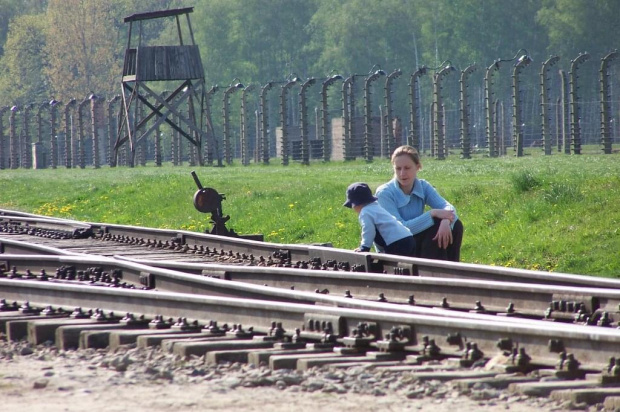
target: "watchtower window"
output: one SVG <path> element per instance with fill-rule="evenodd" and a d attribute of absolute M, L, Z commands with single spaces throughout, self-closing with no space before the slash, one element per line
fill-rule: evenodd
<path fill-rule="evenodd" d="M 125 22 L 130 24 L 127 48 L 125 52 L 125 59 L 123 69 L 123 82 L 184 80 L 204 78 L 203 68 L 198 47 L 194 42 L 189 16 L 193 8 L 187 8 L 166 10 L 135 14 L 125 18 Z M 176 19 L 178 31 L 178 45 L 166 45 L 148 46 L 142 43 L 142 25 L 144 21 L 156 20 L 170 17 Z M 184 44 L 179 17 L 186 16 L 190 44 Z M 134 23 L 139 27 L 138 45 L 132 47 L 132 35 Z"/>
<path fill-rule="evenodd" d="M 135 49 L 127 49 L 125 57 L 124 71 L 123 75 L 124 81 L 156 81 L 175 80 L 198 79 L 203 78 L 204 74 L 198 46 L 194 45 L 186 45 L 184 46 L 142 46 Z"/>

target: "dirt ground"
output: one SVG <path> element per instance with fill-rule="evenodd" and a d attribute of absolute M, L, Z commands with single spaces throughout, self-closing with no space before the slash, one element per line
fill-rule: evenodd
<path fill-rule="evenodd" d="M 506 411 L 523 412 L 537 410 L 565 410 L 545 399 L 534 399 L 504 395 L 492 400 L 477 401 L 452 390 L 440 399 L 431 395 L 411 400 L 404 393 L 387 393 L 383 396 L 363 395 L 355 393 L 325 393 L 320 391 L 308 392 L 298 385 L 280 389 L 273 386 L 252 388 L 228 386 L 206 381 L 200 377 L 183 379 L 162 379 L 150 380 L 129 370 L 120 372 L 112 368 L 94 364 L 89 358 L 75 354 L 51 358 L 32 354 L 22 355 L 4 351 L 0 357 L 0 410 L 10 412 L 72 412 L 95 411 L 119 412 L 218 411 L 256 411 L 309 412 L 341 410 L 368 411 L 419 411 L 452 412 Z"/>

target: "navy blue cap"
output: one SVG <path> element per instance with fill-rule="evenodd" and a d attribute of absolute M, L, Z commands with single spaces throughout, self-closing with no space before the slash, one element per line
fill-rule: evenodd
<path fill-rule="evenodd" d="M 351 208 L 351 207 L 370 203 L 375 201 L 378 199 L 372 195 L 372 191 L 366 183 L 356 182 L 348 186 L 346 194 L 347 200 L 343 205 L 343 206 Z"/>

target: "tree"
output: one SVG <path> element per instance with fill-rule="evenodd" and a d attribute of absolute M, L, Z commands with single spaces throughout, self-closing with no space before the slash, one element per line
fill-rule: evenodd
<path fill-rule="evenodd" d="M 617 29 L 617 17 L 620 13 L 620 2 L 616 1 L 564 0 L 545 0 L 537 15 L 537 20 L 548 29 L 549 37 L 548 49 L 550 53 L 564 55 L 568 59 L 573 59 L 581 52 L 588 52 L 594 56 L 601 57 L 617 47 L 620 40 L 620 34 Z"/>
<path fill-rule="evenodd" d="M 47 7 L 47 0 L 22 0 L 18 1 L 12 0 L 0 0 L 0 10 L 3 10 L 0 14 L 0 57 L 4 52 L 4 48 L 9 29 L 9 25 L 13 19 L 19 16 L 31 14 L 34 15 L 44 13 Z"/>
<path fill-rule="evenodd" d="M 325 0 L 320 2 L 317 12 L 312 18 L 311 28 L 312 32 L 312 41 L 310 48 L 319 54 L 318 61 L 312 67 L 317 71 L 327 71 L 335 69 L 346 75 L 352 73 L 365 74 L 375 64 L 388 71 L 399 67 L 407 72 L 416 66 L 416 51 L 418 32 L 416 25 L 417 19 L 416 8 L 409 6 L 409 0 L 387 0 L 379 2 L 371 0 L 349 0 L 344 2 L 337 0 Z"/>
<path fill-rule="evenodd" d="M 437 0 L 432 2 L 421 2 L 416 5 L 421 15 L 422 46 L 424 58 L 427 65 L 438 64 L 447 58 L 458 68 L 463 68 L 475 62 L 483 67 L 489 66 L 497 58 L 505 59 L 510 58 L 521 48 L 527 49 L 529 53 L 534 53 L 537 60 L 546 42 L 543 28 L 537 24 L 535 18 L 540 4 L 540 0 L 521 0 L 516 2 L 504 0 Z"/>
<path fill-rule="evenodd" d="M 45 39 L 46 22 L 43 15 L 24 15 L 14 19 L 10 25 L 7 41 L 4 48 L 5 52 L 1 59 L 2 71 L 0 78 L 0 95 L 3 99 L 11 104 L 20 104 L 43 101 L 50 97 L 50 83 L 48 78 L 45 74 L 45 69 L 48 65 L 47 45 Z"/>
<path fill-rule="evenodd" d="M 50 66 L 47 72 L 52 81 L 53 87 L 58 97 L 64 100 L 73 97 L 85 96 L 92 92 L 111 95 L 121 74 L 121 61 L 118 57 L 117 32 L 111 29 L 117 26 L 114 11 L 115 2 L 92 0 L 50 0 L 48 11 L 48 19 L 49 23 L 48 38 Z"/>
<path fill-rule="evenodd" d="M 315 1 L 301 0 L 256 0 L 251 2 L 240 0 L 204 0 L 196 4 L 194 20 L 201 23 L 195 27 L 196 42 L 200 45 L 201 53 L 208 81 L 226 85 L 236 76 L 245 83 L 255 82 L 262 83 L 272 80 L 283 80 L 289 73 L 294 72 L 300 76 L 308 75 L 312 54 L 303 48 L 310 41 L 306 28 L 315 10 Z"/>

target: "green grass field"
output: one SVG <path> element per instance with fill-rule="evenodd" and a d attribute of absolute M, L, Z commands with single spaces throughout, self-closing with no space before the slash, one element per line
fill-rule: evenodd
<path fill-rule="evenodd" d="M 196 187 L 190 173 L 195 170 L 205 187 L 211 187 L 224 194 L 223 213 L 232 216 L 227 226 L 242 234 L 263 233 L 267 241 L 279 243 L 316 243 L 331 242 L 335 247 L 353 249 L 358 244 L 359 228 L 355 212 L 343 207 L 346 187 L 354 181 L 365 181 L 374 189 L 391 178 L 391 167 L 387 159 L 376 159 L 372 164 L 359 161 L 343 163 L 313 163 L 309 166 L 294 164 L 284 167 L 274 158 L 271 165 L 231 166 L 221 168 L 180 166 L 122 168 L 34 170 L 0 170 L 0 207 L 40 214 L 80 220 L 179 229 L 202 232 L 209 227 L 209 216 L 195 210 L 192 201 Z M 620 277 L 620 158 L 616 155 L 554 155 L 550 156 L 532 155 L 523 157 L 481 158 L 463 160 L 453 155 L 442 161 L 423 157 L 423 169 L 418 176 L 430 181 L 442 195 L 456 206 L 465 227 L 461 261 L 501 266 L 612 277 Z"/>

